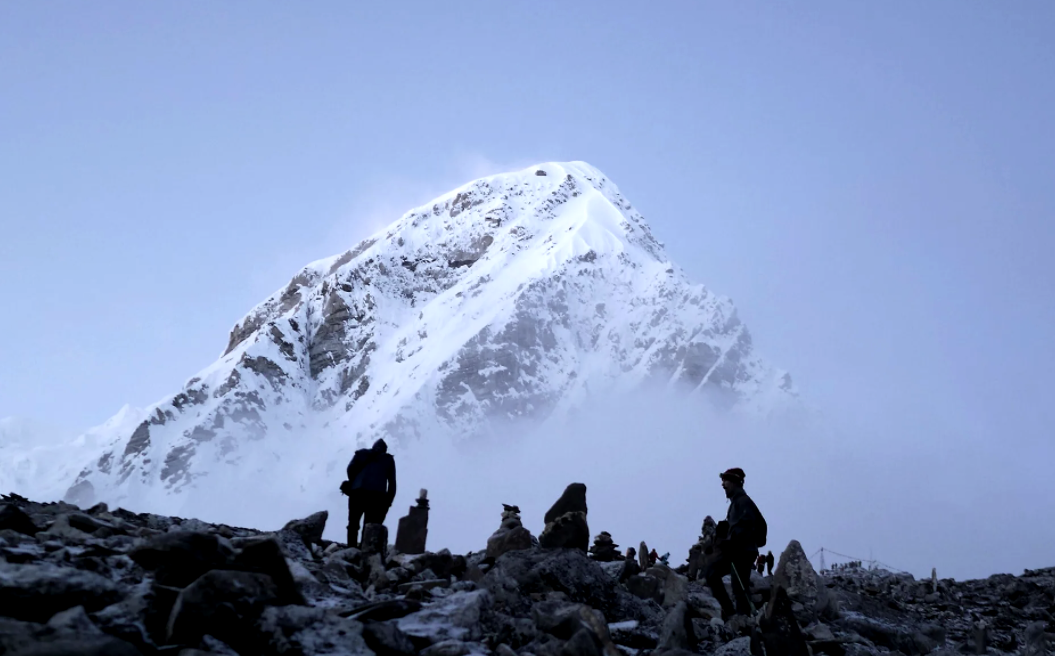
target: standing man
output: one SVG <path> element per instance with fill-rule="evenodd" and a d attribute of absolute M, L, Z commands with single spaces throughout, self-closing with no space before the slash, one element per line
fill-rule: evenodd
<path fill-rule="evenodd" d="M 396 475 L 394 459 L 387 451 L 387 445 L 383 439 L 378 439 L 370 449 L 360 449 L 356 451 L 347 469 L 347 480 L 341 484 L 341 491 L 348 495 L 348 507 L 349 517 L 347 529 L 347 544 L 351 547 L 357 547 L 360 521 L 365 516 L 365 523 L 383 524 L 384 520 L 396 494 Z"/>
<path fill-rule="evenodd" d="M 728 532 L 716 545 L 719 555 L 707 574 L 706 581 L 721 606 L 724 620 L 737 613 L 746 615 L 751 613 L 750 594 L 750 576 L 758 555 L 758 548 L 766 544 L 767 526 L 765 520 L 755 504 L 743 489 L 745 474 L 741 468 L 732 468 L 720 474 L 723 489 L 730 502 L 727 516 Z M 736 602 L 735 609 L 722 581 L 725 575 L 731 575 L 731 582 Z"/>

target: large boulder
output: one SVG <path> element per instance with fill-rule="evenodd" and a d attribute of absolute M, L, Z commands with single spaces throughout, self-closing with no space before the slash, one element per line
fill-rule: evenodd
<path fill-rule="evenodd" d="M 661 564 L 650 568 L 644 573 L 661 581 L 660 591 L 661 595 L 659 601 L 664 608 L 672 608 L 678 603 L 687 599 L 688 595 L 688 579 L 667 566 Z"/>
<path fill-rule="evenodd" d="M 382 524 L 375 524 L 365 524 L 363 528 L 361 543 L 361 550 L 365 555 L 378 554 L 383 561 L 387 556 L 388 538 L 388 529 Z"/>
<path fill-rule="evenodd" d="M 185 644 L 197 644 L 205 634 L 212 635 L 231 645 L 241 652 L 249 646 L 245 643 L 250 633 L 248 629 L 267 606 L 277 603 L 279 597 L 277 587 L 270 577 L 262 574 L 230 570 L 213 570 L 206 573 L 180 592 L 171 612 L 167 629 L 167 641 Z"/>
<path fill-rule="evenodd" d="M 0 530 L 11 530 L 26 535 L 34 535 L 41 530 L 26 513 L 14 504 L 5 503 L 0 505 Z"/>
<path fill-rule="evenodd" d="M 696 639 L 692 623 L 692 614 L 686 602 L 681 600 L 671 608 L 661 627 L 657 650 L 671 650 L 675 649 L 694 650 L 696 646 Z"/>
<path fill-rule="evenodd" d="M 241 550 L 232 560 L 230 568 L 242 571 L 265 574 L 275 583 L 279 604 L 304 604 L 305 600 L 295 581 L 281 547 L 275 538 L 270 536 L 243 542 Z"/>
<path fill-rule="evenodd" d="M 482 637 L 481 616 L 491 607 L 492 597 L 485 589 L 464 592 L 455 592 L 424 605 L 419 611 L 400 618 L 397 622 L 399 629 L 412 638 L 419 638 L 434 644 L 446 640 L 456 640 L 460 641 L 477 640 Z"/>
<path fill-rule="evenodd" d="M 590 538 L 590 533 L 585 512 L 570 512 L 559 516 L 552 522 L 547 523 L 539 538 L 539 546 L 546 548 L 570 548 L 587 552 Z"/>
<path fill-rule="evenodd" d="M 774 585 L 784 588 L 793 605 L 800 605 L 795 607 L 800 620 L 808 620 L 813 617 L 818 608 L 818 576 L 801 545 L 797 540 L 791 540 L 787 547 L 781 555 L 774 576 Z"/>
<path fill-rule="evenodd" d="M 129 555 L 140 566 L 154 573 L 155 580 L 160 584 L 183 588 L 210 570 L 226 568 L 235 558 L 235 550 L 227 540 L 211 533 L 191 531 L 175 531 L 154 536 L 133 548 Z"/>
<path fill-rule="evenodd" d="M 284 654 L 309 656 L 327 654 L 370 654 L 363 636 L 363 625 L 359 622 L 321 609 L 302 606 L 267 607 L 254 626 L 258 646 L 242 653 Z"/>
<path fill-rule="evenodd" d="M 545 527 L 539 537 L 539 545 L 546 548 L 574 548 L 586 552 L 589 546 L 590 538 L 589 528 L 587 523 L 586 486 L 580 483 L 571 483 L 565 490 L 561 496 L 545 514 Z"/>
<path fill-rule="evenodd" d="M 507 529 L 501 529 L 490 536 L 487 541 L 486 558 L 496 558 L 510 551 L 529 549 L 533 546 L 532 536 L 529 530 L 522 526 Z"/>
<path fill-rule="evenodd" d="M 615 602 L 616 581 L 603 570 L 600 564 L 589 558 L 584 551 L 566 549 L 554 551 L 533 549 L 508 552 L 497 559 L 481 580 L 482 586 L 493 591 L 498 598 L 524 612 L 528 611 L 524 596 L 538 593 L 557 592 L 564 593 L 569 601 L 587 604 L 604 612 Z"/>
<path fill-rule="evenodd" d="M 328 511 L 324 510 L 313 514 L 306 518 L 290 521 L 283 527 L 282 531 L 290 531 L 301 536 L 304 541 L 309 544 L 321 542 L 328 517 Z"/>
<path fill-rule="evenodd" d="M 588 511 L 586 501 L 586 485 L 581 483 L 572 483 L 567 486 L 561 496 L 545 514 L 544 519 L 546 525 L 554 521 L 560 516 L 570 512 L 580 512 L 585 515 Z"/>
<path fill-rule="evenodd" d="M 0 563 L 0 615 L 30 622 L 44 622 L 51 618 L 54 614 L 76 606 L 82 606 L 89 612 L 99 610 L 118 601 L 122 595 L 119 587 L 112 581 L 96 573 L 69 568 L 62 568 L 49 564 L 30 564 L 10 565 Z"/>
<path fill-rule="evenodd" d="M 368 622 L 363 625 L 363 637 L 368 647 L 379 656 L 414 656 L 418 651 L 409 637 L 399 629 L 395 622 Z"/>

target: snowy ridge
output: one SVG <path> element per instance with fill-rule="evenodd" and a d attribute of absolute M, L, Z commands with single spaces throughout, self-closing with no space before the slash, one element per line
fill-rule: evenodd
<path fill-rule="evenodd" d="M 648 380 L 703 393 L 736 411 L 766 414 L 797 403 L 789 375 L 772 369 L 752 353 L 750 336 L 729 300 L 691 282 L 669 260 L 643 219 L 605 176 L 584 162 L 546 164 L 474 181 L 410 212 L 347 252 L 308 264 L 288 284 L 249 312 L 232 330 L 227 348 L 216 362 L 190 379 L 180 392 L 146 409 L 132 421 L 126 416 L 79 438 L 94 452 L 81 463 L 66 497 L 75 503 L 150 498 L 161 504 L 155 511 L 176 512 L 178 495 L 211 474 L 232 483 L 277 474 L 296 481 L 304 493 L 331 488 L 335 462 L 342 466 L 354 448 L 382 436 L 395 445 L 414 439 L 463 439 L 526 419 L 557 421 L 591 395 L 633 390 Z"/>

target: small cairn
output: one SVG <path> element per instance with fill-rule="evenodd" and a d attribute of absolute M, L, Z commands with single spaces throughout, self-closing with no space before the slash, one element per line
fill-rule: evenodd
<path fill-rule="evenodd" d="M 530 549 L 534 543 L 534 539 L 530 532 L 523 527 L 520 517 L 520 509 L 517 505 L 502 504 L 503 508 L 500 528 L 488 538 L 485 557 L 493 559 L 507 552 L 517 550 Z"/>
<path fill-rule="evenodd" d="M 611 534 L 606 531 L 603 531 L 594 538 L 594 542 L 589 551 L 592 558 L 599 562 L 615 562 L 623 559 L 618 550 L 618 545 L 614 543 Z"/>
<path fill-rule="evenodd" d="M 397 551 L 407 554 L 421 554 L 425 552 L 428 527 L 429 502 L 427 496 L 427 490 L 422 488 L 416 501 L 416 505 L 409 508 L 409 514 L 399 519 L 395 547 Z"/>

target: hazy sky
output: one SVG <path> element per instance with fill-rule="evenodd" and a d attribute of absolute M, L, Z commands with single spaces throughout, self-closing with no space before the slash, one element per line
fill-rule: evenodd
<path fill-rule="evenodd" d="M 478 175 L 546 160 L 588 160 L 616 182 L 691 277 L 734 299 L 762 355 L 791 371 L 805 398 L 860 443 L 847 448 L 889 454 L 889 486 L 919 492 L 899 511 L 923 516 L 949 504 L 979 531 L 1006 534 L 1010 556 L 985 567 L 1051 566 L 1055 561 L 1033 526 L 1055 521 L 1053 407 L 1049 379 L 1055 368 L 1055 38 L 1055 4 L 1044 2 L 625 3 L 407 3 L 381 8 L 349 3 L 1 3 L 0 25 L 0 417 L 18 414 L 80 430 L 102 422 L 126 403 L 145 406 L 162 398 L 219 355 L 235 322 L 311 260 L 341 251 L 411 207 Z"/>

